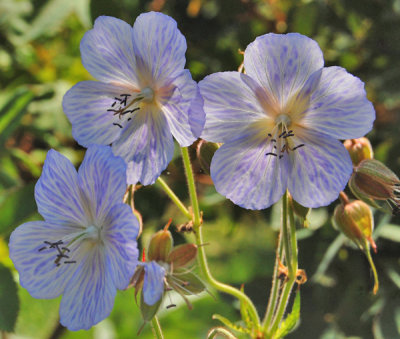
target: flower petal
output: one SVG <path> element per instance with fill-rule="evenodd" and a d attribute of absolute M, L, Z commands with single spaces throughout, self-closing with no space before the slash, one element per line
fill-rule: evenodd
<path fill-rule="evenodd" d="M 136 20 L 133 27 L 133 46 L 138 69 L 143 77 L 142 82 L 142 86 L 148 86 L 145 82 L 151 80 L 155 82 L 161 87 L 166 84 L 179 75 L 183 71 L 185 63 L 186 41 L 184 37 L 178 29 L 176 21 L 170 17 L 161 13 L 150 12 L 139 15 Z"/>
<path fill-rule="evenodd" d="M 196 82 L 192 80 L 189 70 L 185 70 L 182 74 L 175 79 L 173 83 L 174 88 L 172 95 L 161 100 L 162 109 L 165 115 L 172 134 L 182 147 L 186 147 L 192 144 L 197 138 L 193 133 L 193 128 L 198 132 L 205 121 L 205 115 L 201 106 L 201 102 L 197 101 L 193 103 L 196 100 L 202 100 L 198 98 L 198 87 Z"/>
<path fill-rule="evenodd" d="M 143 295 L 144 301 L 147 305 L 151 306 L 155 304 L 161 297 L 163 293 L 164 289 L 164 285 L 165 269 L 153 261 L 145 264 L 145 272 L 143 288 Z"/>
<path fill-rule="evenodd" d="M 130 122 L 125 128 L 121 136 L 112 146 L 114 154 L 118 155 L 124 158 L 127 163 L 127 180 L 128 184 L 135 184 L 140 181 L 144 185 L 149 185 L 153 183 L 167 166 L 173 156 L 174 146 L 172 135 L 169 129 L 165 116 L 155 107 L 147 105 L 136 114 L 132 118 Z"/>
<path fill-rule="evenodd" d="M 113 205 L 117 203 L 123 203 L 123 199 L 126 189 L 126 165 L 123 159 L 114 155 L 110 147 L 108 146 L 93 145 L 88 148 L 84 159 L 78 171 L 79 183 L 83 193 L 85 194 L 86 200 L 90 210 L 94 215 L 92 217 L 100 223 Z"/>
<path fill-rule="evenodd" d="M 281 107 L 283 107 L 289 98 L 298 92 L 312 73 L 323 67 L 323 55 L 317 43 L 313 40 L 297 33 L 281 34 L 276 34 L 270 33 L 259 37 L 246 48 L 244 56 L 244 64 L 246 73 L 264 87 L 267 93 L 271 93 Z"/>
<path fill-rule="evenodd" d="M 128 285 L 137 265 L 139 252 L 138 252 L 136 239 L 139 232 L 139 224 L 137 219 L 133 214 L 131 208 L 127 205 L 122 203 L 113 206 L 110 209 L 105 221 L 106 228 L 104 232 L 104 236 L 106 244 L 106 250 L 108 261 L 108 266 L 115 281 L 115 284 L 118 289 L 125 289 Z"/>
<path fill-rule="evenodd" d="M 10 257 L 19 273 L 20 281 L 21 286 L 27 289 L 30 294 L 35 298 L 41 298 L 45 299 L 54 298 L 63 293 L 68 278 L 76 268 L 72 265 L 67 264 L 58 266 L 54 263 L 58 253 L 55 248 L 51 249 L 43 241 L 56 242 L 65 236 L 74 232 L 76 228 L 69 226 L 61 226 L 42 221 L 33 221 L 21 225 L 12 232 L 9 243 Z M 77 248 L 73 245 L 69 249 L 74 250 Z"/>
<path fill-rule="evenodd" d="M 344 189 L 349 179 L 353 169 L 352 163 L 349 154 L 342 143 L 326 135 L 314 131 L 306 130 L 296 129 L 294 140 L 296 144 L 305 144 L 305 146 L 297 149 L 291 153 L 291 157 L 292 165 L 289 177 L 288 184 L 289 191 L 297 202 L 304 206 L 314 208 L 327 205 L 337 198 L 340 191 Z"/>
<path fill-rule="evenodd" d="M 35 197 L 39 213 L 44 217 L 47 222 L 68 225 L 86 225 L 88 220 L 84 209 L 82 196 L 79 188 L 77 172 L 71 162 L 64 156 L 54 150 L 50 150 L 47 154 L 42 173 L 35 187 Z"/>
<path fill-rule="evenodd" d="M 302 125 L 309 128 L 331 136 L 338 139 L 346 139 L 362 137 L 372 129 L 372 125 L 375 118 L 375 112 L 372 103 L 367 99 L 364 84 L 359 78 L 353 76 L 340 67 L 329 67 L 323 69 L 320 84 L 312 95 L 309 110 L 305 112 L 301 122 Z"/>
<path fill-rule="evenodd" d="M 248 127 L 248 125 L 258 120 L 267 118 L 264 108 L 266 104 L 262 89 L 247 75 L 237 72 L 222 72 L 209 75 L 199 83 L 200 91 L 204 101 L 204 109 L 206 116 L 206 120 L 203 132 L 201 137 L 208 141 L 217 142 L 227 142 L 234 138 Z"/>
<path fill-rule="evenodd" d="M 101 16 L 96 19 L 93 29 L 85 33 L 81 41 L 80 47 L 83 65 L 90 73 L 95 78 L 103 82 L 110 83 L 124 84 L 138 88 L 138 81 L 136 73 L 136 67 L 132 41 L 133 31 L 132 26 L 121 20 L 116 18 L 105 16 Z"/>
<path fill-rule="evenodd" d="M 106 255 L 101 246 L 95 246 L 90 249 L 85 247 L 86 255 L 78 262 L 73 265 L 78 265 L 77 270 L 73 276 L 68 280 L 63 297 L 60 304 L 60 320 L 61 324 L 69 329 L 74 331 L 82 329 L 86 330 L 107 317 L 110 313 L 112 309 L 116 292 L 116 288 L 114 284 L 114 278 L 107 262 Z"/>
<path fill-rule="evenodd" d="M 249 130 L 247 134 L 245 134 L 234 142 L 230 143 L 226 143 L 216 151 L 211 163 L 211 176 L 217 191 L 231 200 L 236 204 L 245 208 L 255 210 L 267 208 L 279 200 L 283 194 L 287 187 L 288 165 L 288 157 L 283 157 L 275 156 L 269 153 L 276 153 L 273 142 L 255 135 L 253 131 Z"/>
<path fill-rule="evenodd" d="M 65 95 L 63 99 L 63 109 L 72 125 L 72 135 L 80 145 L 87 147 L 91 144 L 96 144 L 109 145 L 121 135 L 121 129 L 113 123 L 124 124 L 119 120 L 119 116 L 114 114 L 113 105 L 116 100 L 120 95 L 129 92 L 126 88 L 119 86 L 93 81 L 84 81 L 78 83 L 69 90 Z"/>

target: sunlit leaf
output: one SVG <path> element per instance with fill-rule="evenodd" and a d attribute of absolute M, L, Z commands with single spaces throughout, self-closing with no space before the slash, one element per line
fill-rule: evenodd
<path fill-rule="evenodd" d="M 300 292 L 297 292 L 296 295 L 295 299 L 291 312 L 282 323 L 278 330 L 276 334 L 276 338 L 282 338 L 288 334 L 294 329 L 298 322 L 300 318 Z"/>

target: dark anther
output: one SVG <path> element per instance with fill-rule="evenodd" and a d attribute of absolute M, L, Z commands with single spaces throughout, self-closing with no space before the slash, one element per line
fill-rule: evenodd
<path fill-rule="evenodd" d="M 292 149 L 293 151 L 304 146 L 305 146 L 305 144 L 301 144 L 299 145 L 298 145 Z"/>
<path fill-rule="evenodd" d="M 116 114 L 117 114 L 121 111 L 120 110 L 112 109 L 107 109 L 107 111 L 111 111 L 115 113 Z"/>
<path fill-rule="evenodd" d="M 282 159 L 284 155 L 279 155 L 279 159 Z"/>
<path fill-rule="evenodd" d="M 268 133 L 268 137 L 272 137 L 272 134 Z"/>
<path fill-rule="evenodd" d="M 112 107 L 114 107 L 116 103 L 115 100 L 111 106 Z"/>
<path fill-rule="evenodd" d="M 294 134 L 289 132 L 287 133 L 289 134 L 284 135 L 283 138 L 286 138 L 294 136 Z"/>
<path fill-rule="evenodd" d="M 269 152 L 264 155 L 270 155 L 277 156 L 277 154 L 270 152 Z"/>
<path fill-rule="evenodd" d="M 123 126 L 117 123 L 113 123 L 113 125 L 120 127 L 122 130 Z"/>
<path fill-rule="evenodd" d="M 271 139 L 271 142 L 276 142 L 276 139 Z"/>
<path fill-rule="evenodd" d="M 43 247 L 38 250 L 40 252 L 47 248 L 46 246 Z"/>
<path fill-rule="evenodd" d="M 72 264 L 77 262 L 73 260 L 72 260 L 70 261 L 64 261 L 64 264 Z"/>
<path fill-rule="evenodd" d="M 127 121 L 130 121 L 131 119 L 132 118 L 128 118 Z"/>
<path fill-rule="evenodd" d="M 394 186 L 400 187 L 400 183 L 395 183 Z"/>
<path fill-rule="evenodd" d="M 274 144 L 273 148 L 276 149 L 277 148 Z"/>
<path fill-rule="evenodd" d="M 131 110 L 127 110 L 120 113 L 122 115 L 124 115 L 128 113 L 133 113 L 141 108 L 138 107 L 136 108 L 135 108 Z"/>
<path fill-rule="evenodd" d="M 177 304 L 171 304 L 167 306 L 166 305 L 166 309 L 172 308 L 177 306 L 175 305 Z"/>
<path fill-rule="evenodd" d="M 277 137 L 280 138 L 286 134 L 286 131 L 284 131 Z"/>
<path fill-rule="evenodd" d="M 114 97 L 114 99 L 121 102 L 123 99 L 116 97 Z"/>
<path fill-rule="evenodd" d="M 65 251 L 70 252 L 70 250 L 66 247 L 62 247 L 61 249 Z"/>
<path fill-rule="evenodd" d="M 132 95 L 129 94 L 122 94 L 119 96 L 124 96 L 127 97 Z"/>

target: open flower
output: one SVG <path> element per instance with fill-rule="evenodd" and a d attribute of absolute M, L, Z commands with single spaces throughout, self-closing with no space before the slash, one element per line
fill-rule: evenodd
<path fill-rule="evenodd" d="M 43 168 L 43 172 L 35 188 L 35 197 L 39 212 L 46 220 L 28 222 L 15 229 L 10 238 L 10 256 L 20 275 L 20 283 L 35 298 L 54 298 L 63 294 L 60 306 L 60 322 L 71 330 L 88 329 L 109 315 L 113 306 L 116 289 L 123 289 L 127 287 L 137 265 L 138 255 L 136 238 L 139 230 L 138 222 L 128 205 L 122 202 L 126 187 L 126 166 L 122 158 L 113 155 L 110 146 L 93 146 L 88 149 L 78 173 L 69 160 L 54 150 L 49 151 Z"/>
<path fill-rule="evenodd" d="M 166 167 L 172 158 L 174 149 L 173 135 L 181 146 L 189 146 L 201 133 L 204 123 L 203 103 L 196 82 L 192 80 L 190 72 L 184 69 L 185 63 L 186 40 L 177 28 L 176 22 L 170 17 L 160 13 L 150 12 L 141 15 L 137 18 L 133 27 L 121 20 L 111 17 L 102 16 L 96 19 L 93 29 L 85 34 L 80 45 L 83 66 L 99 81 L 86 81 L 80 82 L 67 92 L 63 100 L 63 108 L 72 125 L 72 134 L 78 143 L 86 147 L 92 144 L 112 145 L 113 153 L 120 156 L 128 163 L 127 177 L 128 183 L 135 184 L 139 181 L 145 185 L 152 184 Z"/>
<path fill-rule="evenodd" d="M 323 67 L 323 55 L 316 42 L 300 34 L 292 33 L 287 35 L 267 34 L 259 37 L 247 47 L 243 57 L 246 74 L 235 72 L 213 73 L 198 84 L 203 97 L 206 121 L 202 137 L 208 141 L 225 143 L 216 151 L 211 164 L 211 175 L 217 191 L 242 207 L 253 209 L 264 209 L 278 201 L 287 188 L 295 200 L 305 207 L 317 207 L 330 204 L 345 186 L 352 172 L 352 164 L 348 153 L 339 139 L 359 138 L 370 130 L 375 117 L 373 106 L 367 99 L 363 83 L 340 67 Z"/>

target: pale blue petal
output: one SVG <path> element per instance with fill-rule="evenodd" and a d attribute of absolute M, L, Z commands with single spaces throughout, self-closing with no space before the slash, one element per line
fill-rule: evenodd
<path fill-rule="evenodd" d="M 69 225 L 87 225 L 88 220 L 83 205 L 83 198 L 79 186 L 77 173 L 73 165 L 66 157 L 54 150 L 49 150 L 44 164 L 42 173 L 35 187 L 35 197 L 39 213 L 44 217 L 47 222 Z"/>
<path fill-rule="evenodd" d="M 373 122 L 375 119 L 375 112 L 372 103 L 367 99 L 364 84 L 359 78 L 353 76 L 340 67 L 329 67 L 323 69 L 320 84 L 314 92 L 311 97 L 310 107 L 303 117 L 301 123 L 304 126 L 309 128 L 331 136 L 337 139 L 346 139 L 362 137 L 372 129 Z"/>
<path fill-rule="evenodd" d="M 162 87 L 178 76 L 183 71 L 185 63 L 186 41 L 184 37 L 178 29 L 176 21 L 170 17 L 161 13 L 149 12 L 140 15 L 136 20 L 133 27 L 133 46 L 138 69 L 142 77 L 142 81 L 141 85 L 145 87 L 150 84 L 145 83 L 150 79 L 156 83 L 158 87 Z"/>
<path fill-rule="evenodd" d="M 86 198 L 88 208 L 93 214 L 93 220 L 97 220 L 98 224 L 102 224 L 102 222 L 112 205 L 119 203 L 123 204 L 123 199 L 126 189 L 126 165 L 123 159 L 114 155 L 110 146 L 105 146 L 93 145 L 88 148 L 84 159 L 78 171 L 79 184 Z"/>
<path fill-rule="evenodd" d="M 112 309 L 116 292 L 112 270 L 108 267 L 105 252 L 101 246 L 95 246 L 89 249 L 89 241 L 85 249 L 86 254 L 80 261 L 76 263 L 77 269 L 73 275 L 68 281 L 60 305 L 60 323 L 64 326 L 73 331 L 84 329 L 86 330 L 107 317 L 110 313 Z"/>
<path fill-rule="evenodd" d="M 112 146 L 114 154 L 121 156 L 127 163 L 127 180 L 128 184 L 135 184 L 140 181 L 143 185 L 149 185 L 154 183 L 163 170 L 167 167 L 173 156 L 174 146 L 172 135 L 170 131 L 165 116 L 156 108 L 148 105 L 134 115 L 129 123 L 125 128 L 121 136 Z"/>
<path fill-rule="evenodd" d="M 284 107 L 287 101 L 302 88 L 305 83 L 312 73 L 323 67 L 323 55 L 317 43 L 313 40 L 297 33 L 281 34 L 276 34 L 270 33 L 259 37 L 246 48 L 244 56 L 244 64 L 246 73 L 264 87 L 265 91 L 273 95 L 281 107 Z"/>
<path fill-rule="evenodd" d="M 265 138 L 258 137 L 252 130 L 233 142 L 226 143 L 216 151 L 211 163 L 211 176 L 217 191 L 228 198 L 236 204 L 242 207 L 255 210 L 267 208 L 279 200 L 283 194 L 287 187 L 288 167 L 288 157 L 284 156 L 281 158 L 266 153 L 278 153 L 274 148 L 275 144 Z"/>
<path fill-rule="evenodd" d="M 288 186 L 289 191 L 297 202 L 304 206 L 313 208 L 328 205 L 338 197 L 340 191 L 344 189 L 349 179 L 353 169 L 352 163 L 349 155 L 342 143 L 326 135 L 308 130 L 303 130 L 297 129 L 293 142 L 297 145 L 302 144 L 306 145 L 291 152 L 292 167 L 289 175 Z"/>
<path fill-rule="evenodd" d="M 204 101 L 204 109 L 206 116 L 206 120 L 202 136 L 203 139 L 214 142 L 227 142 L 239 135 L 251 124 L 258 120 L 268 118 L 265 112 L 267 101 L 263 96 L 263 90 L 247 75 L 236 72 L 220 72 L 208 76 L 199 83 L 200 91 Z"/>
<path fill-rule="evenodd" d="M 189 119 L 191 127 L 192 133 L 198 138 L 200 137 L 204 128 L 206 116 L 205 117 L 204 106 L 204 101 L 201 95 L 200 91 L 199 86 L 197 86 L 196 95 L 195 99 L 192 101 L 191 106 L 189 112 Z"/>
<path fill-rule="evenodd" d="M 72 125 L 72 135 L 80 145 L 87 147 L 91 144 L 96 144 L 109 145 L 121 135 L 121 128 L 113 123 L 124 124 L 116 114 L 112 111 L 115 107 L 116 98 L 120 98 L 120 94 L 130 94 L 129 90 L 123 87 L 94 81 L 84 81 L 78 83 L 69 90 L 64 96 L 62 105 L 64 111 Z"/>
<path fill-rule="evenodd" d="M 138 89 L 138 81 L 136 73 L 136 67 L 132 41 L 133 31 L 132 26 L 121 20 L 116 18 L 105 16 L 101 16 L 96 19 L 93 29 L 85 33 L 80 45 L 82 61 L 83 65 L 91 74 L 95 78 L 103 82 L 132 86 Z"/>
<path fill-rule="evenodd" d="M 196 82 L 192 80 L 189 70 L 185 70 L 181 75 L 176 78 L 173 83 L 170 91 L 164 91 L 167 92 L 173 92 L 168 95 L 164 94 L 160 99 L 161 106 L 167 120 L 172 134 L 179 143 L 181 147 L 186 147 L 191 145 L 197 138 L 193 133 L 193 128 L 199 130 L 202 123 L 204 125 L 205 114 L 198 101 L 194 102 L 196 100 L 200 100 L 197 98 L 198 92 L 198 87 Z"/>
<path fill-rule="evenodd" d="M 143 295 L 144 301 L 147 305 L 151 306 L 155 304 L 162 296 L 164 289 L 164 285 L 165 269 L 153 261 L 145 264 L 145 273 L 143 287 Z"/>
<path fill-rule="evenodd" d="M 139 224 L 137 218 L 133 214 L 131 208 L 126 204 L 119 204 L 111 206 L 109 213 L 105 219 L 104 239 L 106 248 L 108 268 L 110 269 L 114 278 L 115 284 L 118 289 L 126 289 L 138 263 L 138 252 L 136 239 L 139 232 Z"/>
<path fill-rule="evenodd" d="M 35 298 L 47 299 L 56 297 L 63 293 L 67 281 L 76 268 L 73 264 L 62 264 L 58 267 L 55 263 L 58 253 L 55 248 L 51 249 L 43 241 L 48 241 L 53 243 L 76 231 L 76 228 L 65 225 L 61 226 L 42 221 L 34 221 L 23 224 L 15 229 L 11 234 L 9 242 L 10 257 L 19 273 L 20 281 L 21 286 L 27 289 L 30 294 Z M 68 246 L 71 252 L 67 253 L 70 257 L 70 260 L 75 257 L 76 245 Z"/>

